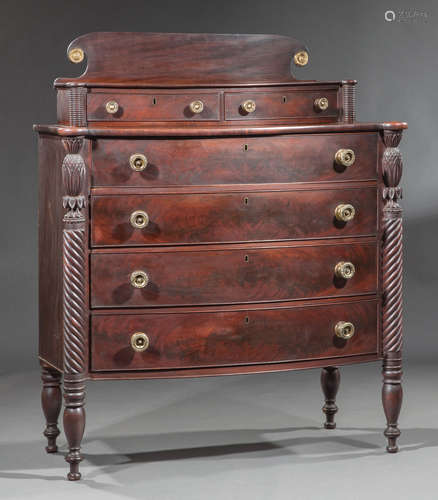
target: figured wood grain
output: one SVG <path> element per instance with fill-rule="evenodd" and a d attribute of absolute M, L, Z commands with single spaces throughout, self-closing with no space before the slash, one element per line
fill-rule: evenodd
<path fill-rule="evenodd" d="M 376 323 L 377 319 L 377 304 L 374 300 L 349 304 L 303 308 L 213 313 L 199 313 L 124 315 L 122 319 L 112 315 L 93 316 L 92 321 L 92 371 L 187 368 L 287 361 L 377 353 Z M 354 321 L 357 333 L 348 341 L 340 339 L 334 335 L 334 326 L 338 320 Z M 130 345 L 131 335 L 136 332 L 146 332 L 150 343 L 148 349 L 140 353 L 134 351 Z"/>
<path fill-rule="evenodd" d="M 306 49 L 304 44 L 290 37 L 277 35 L 253 34 L 246 35 L 201 33 L 145 33 L 123 32 L 95 32 L 80 36 L 70 43 L 67 53 L 72 49 L 78 47 L 84 51 L 87 61 L 86 70 L 80 78 L 59 80 L 58 85 L 68 82 L 93 84 L 131 81 L 173 85 L 178 84 L 195 83 L 199 85 L 241 82 L 255 83 L 287 80 L 293 82 L 292 69 L 296 67 L 291 62 L 295 53 Z"/>
<path fill-rule="evenodd" d="M 62 327 L 63 319 L 62 298 L 63 276 L 62 259 L 63 225 L 62 220 L 63 216 L 62 195 L 61 165 L 65 154 L 60 137 L 40 135 L 38 142 L 38 180 L 39 200 L 38 223 L 38 254 L 39 268 L 38 284 L 39 306 L 39 345 L 38 349 L 39 357 L 58 369 L 62 369 L 63 361 Z"/>
<path fill-rule="evenodd" d="M 361 189 L 345 189 L 272 192 L 257 192 L 245 191 L 229 194 L 201 194 L 169 195 L 165 194 L 94 196 L 91 201 L 92 212 L 91 241 L 95 246 L 180 244 L 201 243 L 279 240 L 368 235 L 376 234 L 377 198 L 376 188 Z M 342 203 L 352 203 L 357 213 L 351 222 L 339 222 L 334 215 L 336 206 Z M 140 229 L 133 227 L 130 222 L 131 213 L 138 210 L 145 211 L 149 218 L 148 226 Z"/>
<path fill-rule="evenodd" d="M 87 101 L 87 115 L 88 121 L 175 121 L 186 120 L 190 121 L 211 120 L 220 120 L 220 93 L 205 93 L 199 92 L 195 94 L 166 94 L 158 92 L 154 93 L 134 93 L 130 94 L 113 92 L 111 93 L 89 93 Z M 195 114 L 190 109 L 190 103 L 196 100 L 201 100 L 204 105 L 202 112 Z M 108 113 L 105 106 L 107 102 L 114 100 L 119 105 L 117 113 L 113 114 Z"/>
<path fill-rule="evenodd" d="M 358 180 L 376 179 L 377 134 L 352 134 L 333 134 L 297 136 L 293 135 L 283 135 L 272 137 L 224 138 L 220 141 L 215 139 L 175 139 L 167 140 L 145 139 L 115 141 L 108 139 L 98 139 L 93 144 L 92 186 L 149 186 L 232 184 Z M 357 157 L 352 167 L 341 167 L 335 164 L 334 158 L 337 150 L 343 148 L 353 149 Z M 130 169 L 129 158 L 134 153 L 144 154 L 148 160 L 148 167 L 140 173 Z"/>
<path fill-rule="evenodd" d="M 126 307 L 207 304 L 221 304 L 243 302 L 281 301 L 291 299 L 327 297 L 377 292 L 376 265 L 377 249 L 375 244 L 358 244 L 347 245 L 325 245 L 314 247 L 288 247 L 213 251 L 213 250 L 182 252 L 175 250 L 164 253 L 152 252 L 93 254 L 91 258 L 91 307 Z M 352 261 L 357 268 L 355 277 L 347 281 L 334 278 L 334 267 L 340 261 Z M 145 288 L 137 289 L 130 284 L 130 274 L 138 269 L 148 273 L 149 283 Z"/>
<path fill-rule="evenodd" d="M 337 121 L 339 116 L 338 101 L 338 94 L 336 90 L 312 90 L 302 91 L 296 90 L 282 89 L 277 91 L 263 92 L 256 92 L 249 90 L 242 92 L 225 92 L 225 120 L 241 120 L 278 119 L 282 118 L 297 119 L 304 117 L 318 117 L 324 122 Z M 316 98 L 326 97 L 328 100 L 328 108 L 322 111 L 314 107 L 314 103 Z M 242 106 L 245 101 L 251 99 L 256 103 L 256 108 L 254 112 L 246 113 Z"/>

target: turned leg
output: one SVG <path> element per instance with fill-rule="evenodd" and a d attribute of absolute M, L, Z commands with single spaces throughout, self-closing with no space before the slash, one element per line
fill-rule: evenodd
<path fill-rule="evenodd" d="M 80 453 L 81 443 L 85 427 L 85 413 L 84 409 L 85 393 L 85 381 L 79 377 L 75 379 L 73 375 L 70 375 L 68 380 L 64 379 L 64 391 L 65 407 L 63 421 L 65 433 L 69 447 L 69 451 L 65 458 L 70 465 L 70 471 L 67 476 L 69 480 L 73 481 L 81 479 L 81 475 L 79 471 L 79 465 L 83 458 Z"/>
<path fill-rule="evenodd" d="M 51 367 L 42 363 L 41 366 L 42 389 L 41 396 L 41 403 L 46 422 L 46 426 L 43 434 L 47 438 L 48 444 L 46 448 L 47 453 L 55 453 L 58 449 L 56 443 L 57 436 L 61 433 L 58 427 L 58 419 L 62 404 L 62 395 L 60 386 L 62 374 L 58 371 Z"/>
<path fill-rule="evenodd" d="M 401 352 L 390 352 L 385 355 L 383 363 L 383 379 L 382 398 L 383 406 L 387 422 L 387 426 L 384 434 L 388 440 L 387 451 L 390 453 L 395 453 L 398 451 L 397 440 L 401 433 L 398 427 L 398 419 L 401 408 L 403 394 L 401 382 L 402 373 L 401 364 Z"/>
<path fill-rule="evenodd" d="M 382 316 L 383 383 L 382 394 L 382 401 L 387 423 L 384 433 L 388 441 L 387 450 L 390 454 L 398 452 L 397 439 L 401 433 L 398 427 L 398 419 L 402 402 L 402 388 L 401 384 L 402 370 L 402 346 L 403 342 L 402 323 L 403 310 L 402 295 L 403 263 L 402 210 L 399 204 L 402 193 L 399 185 L 403 169 L 401 155 L 398 147 L 402 134 L 402 130 L 384 130 L 383 135 L 383 140 L 385 147 L 382 158 L 382 164 L 383 178 L 385 186 L 382 192 L 384 202 L 383 213 L 382 264 L 382 286 L 383 290 L 382 303 L 383 307 Z"/>
<path fill-rule="evenodd" d="M 327 367 L 322 369 L 321 374 L 321 386 L 325 399 L 325 403 L 322 410 L 326 416 L 326 420 L 323 426 L 327 429 L 336 429 L 336 424 L 334 418 L 338 410 L 336 403 L 336 396 L 338 391 L 340 380 L 340 373 L 338 368 L 334 367 Z"/>

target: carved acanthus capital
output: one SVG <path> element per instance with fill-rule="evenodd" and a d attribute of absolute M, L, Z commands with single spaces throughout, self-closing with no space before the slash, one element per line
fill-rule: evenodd
<path fill-rule="evenodd" d="M 62 178 L 65 195 L 63 198 L 63 206 L 67 211 L 64 217 L 64 221 L 85 221 L 83 210 L 86 205 L 86 198 L 84 193 L 86 174 L 86 167 L 83 158 L 79 152 L 83 143 L 83 137 L 71 138 L 63 139 L 62 141 L 67 154 L 64 158 L 62 166 Z"/>

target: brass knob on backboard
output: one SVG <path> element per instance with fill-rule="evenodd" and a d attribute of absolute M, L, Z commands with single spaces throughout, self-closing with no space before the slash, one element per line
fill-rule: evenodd
<path fill-rule="evenodd" d="M 131 285 L 136 288 L 143 288 L 147 286 L 149 281 L 149 278 L 146 272 L 139 270 L 135 270 L 137 271 L 132 272 L 130 278 Z"/>
<path fill-rule="evenodd" d="M 351 221 L 354 218 L 355 214 L 355 209 L 353 205 L 349 204 L 339 204 L 335 209 L 335 218 L 340 221 L 345 222 Z"/>
<path fill-rule="evenodd" d="M 339 321 L 335 326 L 335 335 L 345 340 L 349 339 L 353 336 L 355 332 L 355 328 L 352 322 Z"/>
<path fill-rule="evenodd" d="M 254 100 L 248 99 L 241 104 L 241 108 L 247 113 L 251 113 L 255 111 L 256 109 L 256 104 Z"/>
<path fill-rule="evenodd" d="M 335 157 L 335 162 L 340 165 L 343 166 L 348 167 L 354 164 L 355 160 L 355 154 L 353 150 L 349 149 L 340 149 L 336 152 Z"/>
<path fill-rule="evenodd" d="M 192 113 L 197 114 L 202 113 L 204 106 L 203 102 L 200 100 L 196 100 L 192 102 L 191 102 L 189 106 Z"/>
<path fill-rule="evenodd" d="M 68 52 L 68 57 L 71 62 L 75 63 L 79 63 L 83 61 L 84 57 L 84 52 L 81 48 L 77 47 L 72 49 Z"/>
<path fill-rule="evenodd" d="M 149 339 L 147 335 L 145 333 L 141 332 L 135 332 L 131 337 L 131 341 L 130 341 L 132 349 L 137 352 L 142 352 L 146 350 L 149 346 Z"/>
<path fill-rule="evenodd" d="M 294 54 L 294 63 L 298 66 L 303 66 L 307 65 L 309 58 L 309 56 L 307 52 L 303 50 Z"/>
<path fill-rule="evenodd" d="M 105 106 L 106 110 L 109 114 L 115 114 L 119 110 L 119 106 L 117 102 L 113 100 L 109 101 L 108 101 Z"/>
<path fill-rule="evenodd" d="M 137 210 L 132 213 L 130 217 L 130 222 L 132 226 L 136 229 L 141 229 L 145 227 L 149 224 L 149 218 L 148 214 L 144 211 L 140 210 Z"/>
<path fill-rule="evenodd" d="M 137 171 L 141 171 L 145 169 L 147 165 L 147 159 L 145 155 L 138 153 L 136 153 L 131 155 L 129 160 L 130 166 L 133 170 Z"/>
<path fill-rule="evenodd" d="M 355 274 L 356 270 L 355 271 L 355 266 L 350 262 L 344 262 L 340 261 L 342 262 L 337 263 L 335 267 L 335 275 L 339 278 L 347 279 L 351 279 Z"/>
<path fill-rule="evenodd" d="M 315 99 L 314 104 L 315 109 L 318 111 L 323 111 L 328 109 L 329 103 L 328 99 L 325 97 L 322 97 Z"/>

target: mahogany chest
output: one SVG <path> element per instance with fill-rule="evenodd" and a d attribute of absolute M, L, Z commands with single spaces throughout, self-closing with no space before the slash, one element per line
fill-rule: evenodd
<path fill-rule="evenodd" d="M 85 426 L 85 381 L 89 379 L 138 379 L 238 374 L 320 367 L 327 429 L 334 429 L 340 365 L 383 360 L 383 405 L 387 421 L 388 452 L 397 452 L 398 418 L 401 403 L 402 231 L 399 184 L 403 167 L 398 146 L 405 123 L 359 123 L 355 121 L 355 81 L 320 82 L 296 79 L 309 57 L 305 46 L 293 38 L 271 35 L 162 34 L 150 33 L 91 33 L 75 39 L 66 51 L 72 63 L 88 62 L 82 77 L 56 80 L 58 124 L 34 126 L 39 138 L 39 282 L 40 326 L 39 357 L 42 368 L 42 404 L 46 420 L 47 453 L 56 451 L 63 376 L 64 428 L 69 446 L 70 481 L 79 479 L 80 448 Z"/>

